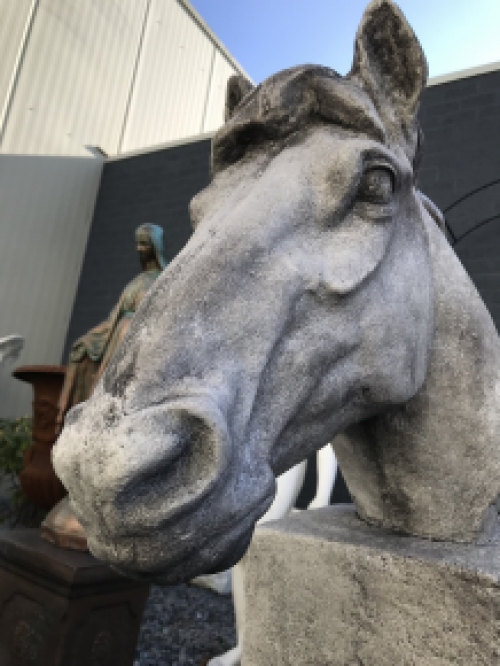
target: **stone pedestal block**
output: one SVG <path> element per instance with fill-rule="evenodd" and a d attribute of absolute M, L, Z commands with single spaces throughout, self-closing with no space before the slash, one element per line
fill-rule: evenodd
<path fill-rule="evenodd" d="M 148 585 L 122 577 L 87 553 L 60 549 L 41 539 L 38 529 L 20 529 L 0 533 L 0 665 L 6 666 L 132 666 L 143 611 L 149 592 Z"/>
<path fill-rule="evenodd" d="M 500 664 L 500 532 L 498 528 L 488 544 L 477 545 L 436 542 L 394 534 L 362 523 L 350 506 L 336 506 L 292 515 L 284 520 L 264 524 L 258 527 L 244 561 L 246 612 L 242 666 L 472 666 Z"/>

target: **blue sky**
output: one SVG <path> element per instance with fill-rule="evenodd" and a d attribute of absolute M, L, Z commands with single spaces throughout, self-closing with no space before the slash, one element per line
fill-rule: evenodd
<path fill-rule="evenodd" d="M 256 83 L 279 70 L 296 64 L 309 63 L 326 65 L 344 75 L 350 69 L 355 32 L 367 0 L 189 0 L 194 7 L 225 46 Z M 500 0 L 400 0 L 399 4 L 421 42 L 428 59 L 431 77 L 485 64 L 500 61 Z"/>

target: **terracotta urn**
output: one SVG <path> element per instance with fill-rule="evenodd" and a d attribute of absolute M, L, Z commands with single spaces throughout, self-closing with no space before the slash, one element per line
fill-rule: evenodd
<path fill-rule="evenodd" d="M 32 384 L 34 392 L 33 409 L 33 443 L 26 452 L 24 458 L 24 466 L 19 476 L 19 479 L 24 495 L 40 508 L 51 509 L 68 493 L 56 475 L 51 462 L 51 450 L 54 443 L 57 438 L 56 427 L 57 406 L 60 393 L 62 389 L 66 370 L 65 366 L 24 366 L 17 369 L 11 374 L 18 379 Z"/>

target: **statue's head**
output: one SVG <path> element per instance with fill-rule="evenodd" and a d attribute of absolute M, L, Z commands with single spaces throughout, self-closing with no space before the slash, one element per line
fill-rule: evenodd
<path fill-rule="evenodd" d="M 119 347 L 90 400 L 72 410 L 52 456 L 56 472 L 70 492 L 72 506 L 85 529 L 92 554 L 128 572 L 169 584 L 233 566 L 245 553 L 256 523 L 273 501 L 278 476 L 351 426 L 410 400 L 424 384 L 433 336 L 433 291 L 428 234 L 438 233 L 414 184 L 414 164 L 419 145 L 417 109 L 428 71 L 424 54 L 404 16 L 390 0 L 373 0 L 366 10 L 357 36 L 353 68 L 346 78 L 322 66 L 301 66 L 276 74 L 255 89 L 236 79 L 229 85 L 225 123 L 213 139 L 212 183 L 190 203 L 194 233 L 186 246 L 148 292 L 130 324 L 126 342 Z M 155 226 L 146 229 L 155 244 Z"/>
<path fill-rule="evenodd" d="M 164 233 L 162 227 L 152 224 L 145 224 L 138 227 L 135 232 L 136 244 L 139 257 L 142 266 L 146 265 L 149 260 L 154 258 L 159 270 L 163 270 L 167 264 L 164 254 L 164 245 L 163 241 Z"/>

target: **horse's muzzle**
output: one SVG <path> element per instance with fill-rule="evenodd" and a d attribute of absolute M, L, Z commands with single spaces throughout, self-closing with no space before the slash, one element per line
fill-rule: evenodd
<path fill-rule="evenodd" d="M 124 414 L 120 412 L 116 422 L 108 425 L 113 406 L 88 404 L 62 434 L 57 455 L 57 470 L 70 493 L 71 503 L 86 532 L 91 553 L 129 575 L 159 582 L 179 582 L 207 572 L 228 568 L 239 560 L 248 546 L 256 522 L 272 502 L 274 491 L 274 477 L 266 465 L 256 460 L 252 483 L 241 487 L 242 461 L 235 450 L 225 416 L 214 400 L 202 393 L 168 399 L 162 403 Z M 78 435 L 78 428 L 87 426 L 94 431 L 83 444 Z"/>

